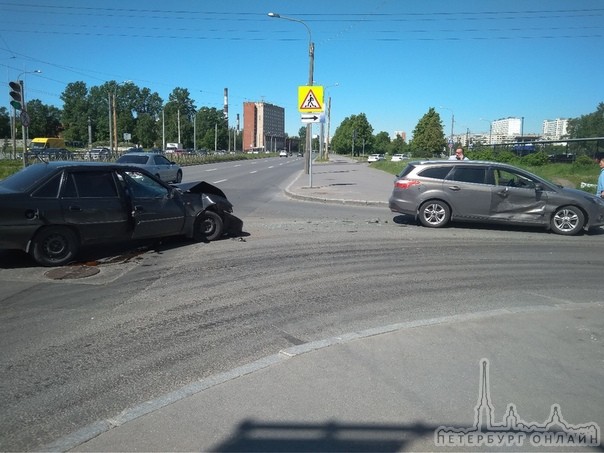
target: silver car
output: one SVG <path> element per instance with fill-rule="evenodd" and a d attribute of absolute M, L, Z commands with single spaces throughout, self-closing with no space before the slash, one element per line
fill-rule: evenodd
<path fill-rule="evenodd" d="M 116 162 L 128 164 L 143 168 L 163 181 L 179 183 L 181 182 L 183 173 L 181 167 L 176 163 L 169 160 L 164 156 L 160 154 L 143 152 L 129 152 L 118 158 Z"/>
<path fill-rule="evenodd" d="M 473 161 L 413 161 L 396 177 L 392 194 L 389 200 L 390 211 L 414 216 L 426 227 L 443 227 L 453 220 L 488 223 L 497 223 L 545 227 L 558 234 L 571 235 L 604 225 L 604 199 L 579 190 L 564 188 L 524 170 L 503 163 Z"/>

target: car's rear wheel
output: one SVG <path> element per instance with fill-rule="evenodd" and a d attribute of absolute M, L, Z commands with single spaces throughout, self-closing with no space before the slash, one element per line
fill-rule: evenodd
<path fill-rule="evenodd" d="M 551 219 L 550 225 L 553 232 L 557 234 L 566 235 L 576 235 L 583 229 L 585 222 L 585 218 L 583 212 L 575 206 L 565 206 L 557 209 L 554 213 Z"/>
<path fill-rule="evenodd" d="M 424 203 L 420 206 L 419 213 L 419 219 L 422 225 L 428 227 L 437 228 L 445 226 L 450 221 L 451 214 L 449 206 L 445 203 L 439 200 L 432 200 Z"/>
<path fill-rule="evenodd" d="M 206 211 L 199 215 L 195 223 L 194 239 L 197 241 L 205 241 L 207 242 L 215 240 L 223 235 L 223 222 L 221 217 L 216 212 L 210 211 Z"/>
<path fill-rule="evenodd" d="M 61 266 L 67 264 L 75 258 L 79 248 L 78 240 L 76 235 L 70 228 L 59 226 L 44 228 L 37 233 L 32 242 L 32 246 L 31 253 L 35 261 L 42 266 Z"/>
<path fill-rule="evenodd" d="M 178 170 L 176 177 L 175 183 L 181 183 L 183 175 L 181 170 Z"/>

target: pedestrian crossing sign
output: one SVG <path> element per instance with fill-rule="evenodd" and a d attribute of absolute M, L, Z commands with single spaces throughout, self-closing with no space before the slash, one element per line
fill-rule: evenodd
<path fill-rule="evenodd" d="M 298 86 L 298 99 L 299 111 L 303 113 L 324 112 L 323 97 L 323 86 Z"/>

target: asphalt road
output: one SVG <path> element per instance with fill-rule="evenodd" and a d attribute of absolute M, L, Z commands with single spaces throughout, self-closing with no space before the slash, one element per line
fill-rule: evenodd
<path fill-rule="evenodd" d="M 393 323 L 503 308 L 601 300 L 602 235 L 570 237 L 555 236 L 539 230 L 465 226 L 436 230 L 416 226 L 382 208 L 328 205 L 290 200 L 282 192 L 287 183 L 302 166 L 302 159 L 274 159 L 241 164 L 209 166 L 185 171 L 185 179 L 196 179 L 201 171 L 204 179 L 221 187 L 235 204 L 235 213 L 244 220 L 245 237 L 198 245 L 182 240 L 165 241 L 158 249 L 142 249 L 101 261 L 99 274 L 85 279 L 57 281 L 45 277 L 45 271 L 6 253 L 0 254 L 0 339 L 3 346 L 0 353 L 0 451 L 32 450 L 91 423 L 200 379 L 244 364 L 293 345 Z"/>

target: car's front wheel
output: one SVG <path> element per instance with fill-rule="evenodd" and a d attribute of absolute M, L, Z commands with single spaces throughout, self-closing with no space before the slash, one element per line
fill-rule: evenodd
<path fill-rule="evenodd" d="M 585 222 L 585 218 L 583 212 L 578 208 L 574 206 L 564 206 L 556 210 L 553 215 L 550 224 L 552 231 L 557 234 L 566 235 L 576 235 L 583 229 Z"/>
<path fill-rule="evenodd" d="M 195 223 L 194 239 L 197 241 L 205 241 L 207 242 L 215 240 L 223 235 L 223 222 L 221 217 L 216 212 L 210 211 L 206 211 L 199 215 Z"/>
<path fill-rule="evenodd" d="M 175 183 L 181 183 L 183 175 L 181 170 L 178 170 L 176 177 Z"/>
<path fill-rule="evenodd" d="M 79 246 L 77 237 L 73 231 L 67 227 L 57 226 L 44 228 L 37 233 L 32 242 L 32 246 L 31 253 L 35 261 L 42 266 L 61 266 L 66 264 L 74 259 L 78 251 Z"/>
<path fill-rule="evenodd" d="M 439 200 L 432 200 L 424 203 L 420 206 L 419 213 L 419 219 L 422 225 L 428 227 L 437 228 L 445 226 L 450 221 L 451 213 L 449 206 L 445 203 Z"/>

